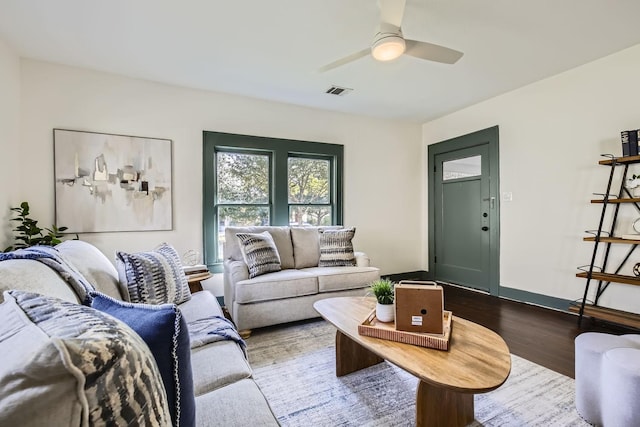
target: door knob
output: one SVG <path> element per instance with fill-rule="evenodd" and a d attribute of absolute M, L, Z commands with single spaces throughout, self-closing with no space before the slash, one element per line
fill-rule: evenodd
<path fill-rule="evenodd" d="M 482 229 L 482 231 L 488 231 L 489 229 L 489 227 L 487 226 L 483 226 Z"/>

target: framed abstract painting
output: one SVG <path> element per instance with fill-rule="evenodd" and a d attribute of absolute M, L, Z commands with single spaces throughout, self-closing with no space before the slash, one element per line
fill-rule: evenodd
<path fill-rule="evenodd" d="M 172 230 L 172 141 L 168 139 L 151 138 L 59 129 L 54 129 L 54 157 L 56 224 L 68 227 L 68 233 Z"/>

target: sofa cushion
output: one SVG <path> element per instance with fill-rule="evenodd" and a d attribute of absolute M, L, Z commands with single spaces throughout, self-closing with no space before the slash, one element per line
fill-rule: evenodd
<path fill-rule="evenodd" d="M 279 425 L 266 399 L 255 382 L 250 379 L 243 379 L 224 387 L 196 397 L 197 415 L 197 426 L 257 426 L 266 427 Z"/>
<path fill-rule="evenodd" d="M 114 318 L 91 308 L 50 297 L 19 291 L 9 291 L 4 294 L 5 301 L 0 307 L 0 352 L 3 362 L 0 366 L 0 425 L 24 426 L 49 425 L 170 425 L 171 421 L 161 377 L 153 357 L 146 344 L 131 328 Z"/>
<path fill-rule="evenodd" d="M 319 231 L 317 227 L 291 227 L 291 235 L 294 252 L 295 269 L 299 269 L 318 266 L 320 256 Z"/>
<path fill-rule="evenodd" d="M 183 271 L 180 259 L 174 248 L 164 242 L 153 251 L 134 253 L 116 252 L 116 261 L 122 293 L 128 296 L 127 300 L 136 303 L 156 304 L 171 303 L 179 304 L 188 300 L 191 296 L 186 276 Z"/>
<path fill-rule="evenodd" d="M 221 308 L 215 296 L 210 292 L 205 290 L 193 294 L 190 300 L 183 303 L 178 306 L 186 322 L 188 323 L 213 316 L 224 316 Z"/>
<path fill-rule="evenodd" d="M 320 254 L 318 266 L 323 267 L 350 266 L 355 266 L 355 258 L 352 240 L 355 234 L 355 227 L 338 230 L 321 230 L 319 239 L 320 249 Z"/>
<path fill-rule="evenodd" d="M 125 323 L 141 336 L 153 354 L 159 369 L 166 392 L 172 421 L 174 426 L 195 426 L 195 406 L 189 334 L 186 323 L 179 309 L 173 304 L 154 305 L 129 303 L 117 300 L 103 294 L 94 292 L 89 294 L 92 298 L 91 307 L 111 315 Z"/>
<path fill-rule="evenodd" d="M 370 283 L 380 277 L 379 269 L 374 267 L 316 267 L 305 269 L 301 271 L 311 274 L 316 275 L 318 280 L 318 290 L 320 293 L 362 288 L 368 287 Z"/>
<path fill-rule="evenodd" d="M 299 270 L 289 269 L 238 282 L 235 289 L 235 302 L 240 303 L 248 303 L 314 294 L 318 293 L 318 282 L 316 276 Z"/>
<path fill-rule="evenodd" d="M 197 347 L 192 350 L 192 364 L 194 372 L 197 373 L 194 377 L 194 390 L 196 397 L 245 378 L 249 378 L 252 374 L 251 368 L 241 349 L 235 342 L 227 340 L 211 343 L 203 346 Z"/>
<path fill-rule="evenodd" d="M 282 269 L 287 269 L 294 268 L 294 263 L 293 248 L 291 238 L 290 228 L 286 226 L 256 226 L 252 227 L 225 227 L 224 259 L 243 260 L 243 258 L 238 239 L 235 237 L 237 233 L 259 233 L 267 231 L 271 234 L 277 249 L 280 258 Z"/>
<path fill-rule="evenodd" d="M 56 245 L 56 248 L 66 259 L 72 263 L 79 273 L 83 275 L 89 283 L 93 284 L 97 291 L 118 299 L 125 299 L 120 290 L 118 273 L 114 266 L 104 254 L 94 246 L 87 242 L 80 240 L 68 240 Z"/>
<path fill-rule="evenodd" d="M 260 233 L 237 233 L 235 237 L 239 240 L 242 253 L 249 270 L 249 277 L 253 278 L 260 275 L 281 270 L 281 264 L 279 255 L 272 237 L 268 231 Z"/>

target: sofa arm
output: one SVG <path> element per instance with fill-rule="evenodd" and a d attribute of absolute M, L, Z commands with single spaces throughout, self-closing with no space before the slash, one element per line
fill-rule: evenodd
<path fill-rule="evenodd" d="M 244 261 L 240 260 L 225 259 L 223 262 L 224 272 L 223 276 L 224 284 L 224 304 L 230 311 L 235 299 L 235 284 L 240 281 L 249 279 L 249 273 L 248 268 Z"/>
<path fill-rule="evenodd" d="M 357 267 L 369 267 L 370 265 L 370 259 L 365 252 L 354 252 L 356 264 Z"/>

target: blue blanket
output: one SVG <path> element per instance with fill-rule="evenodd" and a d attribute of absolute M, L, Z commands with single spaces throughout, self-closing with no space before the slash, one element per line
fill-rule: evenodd
<path fill-rule="evenodd" d="M 71 287 L 78 297 L 81 302 L 85 302 L 90 291 L 95 291 L 94 286 L 88 282 L 77 270 L 73 265 L 64 259 L 58 250 L 53 247 L 45 246 L 33 246 L 27 248 L 5 253 L 0 253 L 0 261 L 19 259 L 29 259 L 38 261 L 46 265 L 57 272 Z"/>
<path fill-rule="evenodd" d="M 213 316 L 187 323 L 191 342 L 192 349 L 209 343 L 226 340 L 231 340 L 237 343 L 241 348 L 246 358 L 247 357 L 246 348 L 246 343 L 240 336 L 232 322 L 225 318 L 220 316 Z"/>

